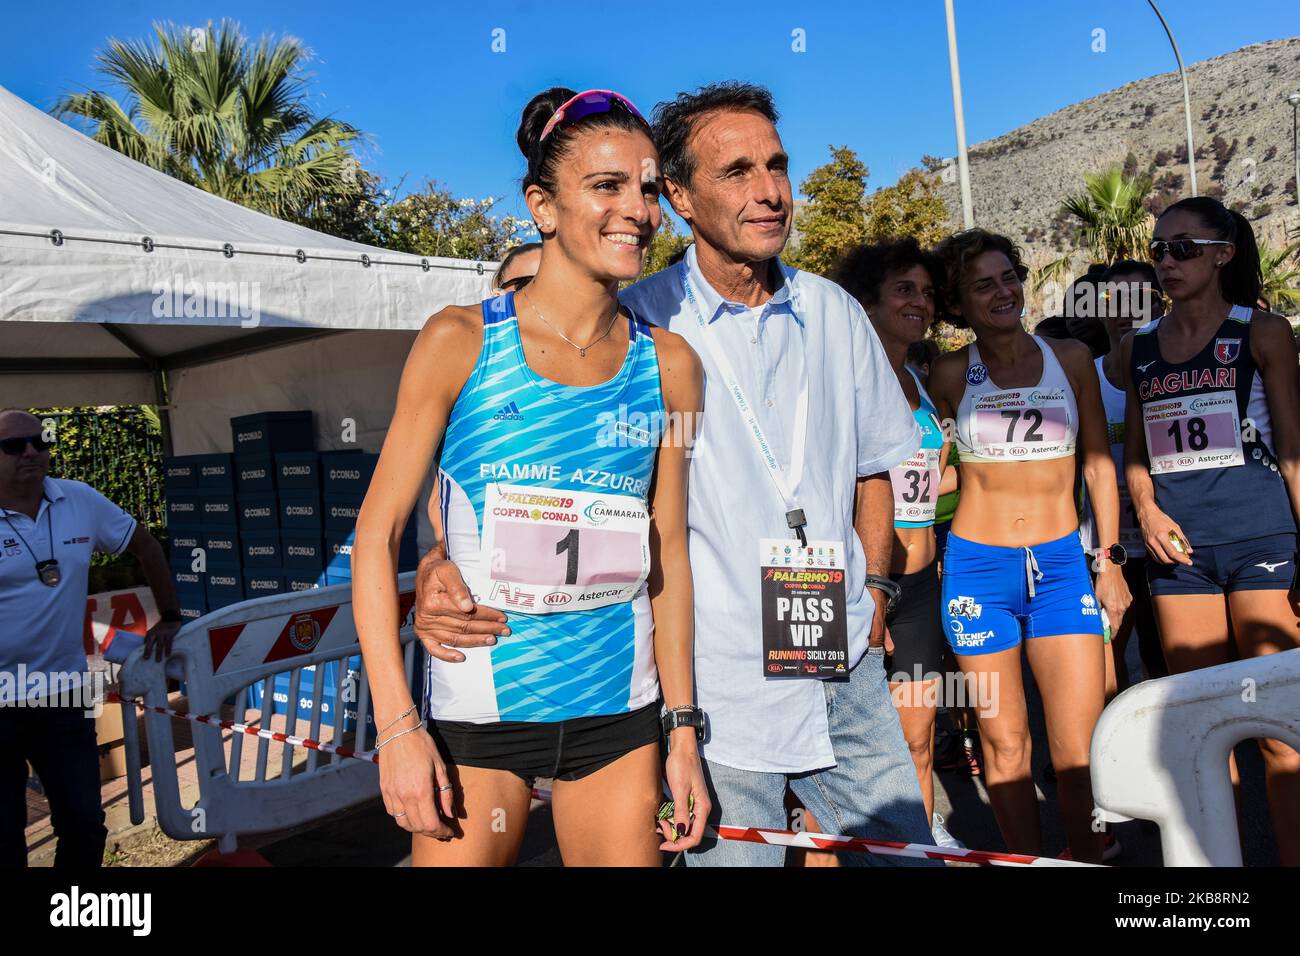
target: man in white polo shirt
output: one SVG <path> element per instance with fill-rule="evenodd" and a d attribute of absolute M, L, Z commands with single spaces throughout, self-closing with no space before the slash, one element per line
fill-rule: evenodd
<path fill-rule="evenodd" d="M 94 550 L 115 554 L 127 549 L 139 559 L 163 619 L 146 636 L 146 653 L 167 654 L 181 620 L 163 549 L 144 527 L 93 488 L 79 481 L 49 478 L 50 452 L 39 419 L 20 408 L 0 410 L 0 867 L 25 866 L 26 788 L 28 762 L 36 770 L 49 803 L 57 841 L 56 867 L 99 867 L 107 835 L 100 800 L 100 780 L 93 713 L 81 688 L 88 683 L 83 638 L 90 560 Z"/>

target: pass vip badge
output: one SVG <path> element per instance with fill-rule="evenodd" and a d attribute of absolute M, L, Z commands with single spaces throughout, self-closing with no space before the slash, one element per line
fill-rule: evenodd
<path fill-rule="evenodd" d="M 845 578 L 848 554 L 841 541 L 809 541 L 805 546 L 795 539 L 762 539 L 759 546 L 764 676 L 770 678 L 826 678 L 848 676 L 848 650 Z"/>
<path fill-rule="evenodd" d="M 486 486 L 479 567 L 469 582 L 478 600 L 493 607 L 535 614 L 591 609 L 633 600 L 649 575 L 649 517 L 645 500 L 635 496 L 492 483 Z"/>

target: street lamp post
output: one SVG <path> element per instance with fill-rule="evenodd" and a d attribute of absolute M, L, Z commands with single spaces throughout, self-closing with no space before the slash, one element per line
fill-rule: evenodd
<path fill-rule="evenodd" d="M 958 153 L 957 157 L 963 215 L 964 229 L 971 229 L 974 225 L 973 207 L 971 192 L 959 69 L 953 0 L 945 0 L 945 4 L 949 54 Z"/>
<path fill-rule="evenodd" d="M 1198 196 L 1189 89 L 1184 66 L 1175 40 L 1166 20 L 1153 0 L 1147 1 L 1159 19 L 1169 39 L 1175 55 L 1182 84 L 1184 102 L 1188 161 L 1191 196 Z"/>
<path fill-rule="evenodd" d="M 1293 149 L 1295 168 L 1294 184 L 1295 182 L 1297 206 L 1300 206 L 1300 130 L 1297 126 L 1297 113 L 1300 109 L 1300 92 L 1296 92 L 1289 95 L 1287 100 L 1293 107 Z"/>

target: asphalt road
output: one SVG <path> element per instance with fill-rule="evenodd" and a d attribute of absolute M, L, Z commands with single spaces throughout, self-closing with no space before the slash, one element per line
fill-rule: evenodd
<path fill-rule="evenodd" d="M 344 815 L 269 841 L 252 844 L 275 866 L 404 866 L 410 863 L 410 836 L 391 821 L 377 800 Z M 936 810 L 945 817 L 949 831 L 973 849 L 998 851 L 1005 849 L 990 807 L 983 779 L 953 772 L 936 773 Z M 1256 745 L 1249 740 L 1238 746 L 1236 753 L 1242 779 L 1244 863 L 1249 866 L 1276 866 L 1278 861 L 1272 841 L 1263 781 L 1263 765 Z M 1055 798 L 1055 784 L 1044 777 L 1048 753 L 1041 703 L 1027 675 L 1033 748 L 1032 765 L 1038 792 L 1045 854 L 1056 855 L 1066 846 Z M 1111 825 L 1124 851 L 1111 865 L 1122 867 L 1159 867 L 1162 861 L 1158 828 L 1149 822 L 1136 821 Z M 519 861 L 520 866 L 562 866 L 548 805 L 535 800 Z M 1141 673 L 1134 640 L 1129 643 L 1130 673 Z"/>

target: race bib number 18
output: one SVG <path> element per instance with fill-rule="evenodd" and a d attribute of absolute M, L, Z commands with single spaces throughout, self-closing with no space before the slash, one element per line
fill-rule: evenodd
<path fill-rule="evenodd" d="M 482 603 L 538 614 L 594 608 L 633 600 L 649 573 L 648 512 L 645 501 L 632 496 L 498 484 L 490 484 L 486 487 L 479 573 L 472 585 Z"/>
<path fill-rule="evenodd" d="M 1244 461 L 1235 394 L 1229 390 L 1147 403 L 1143 408 L 1144 425 L 1152 475 L 1244 465 Z"/>

